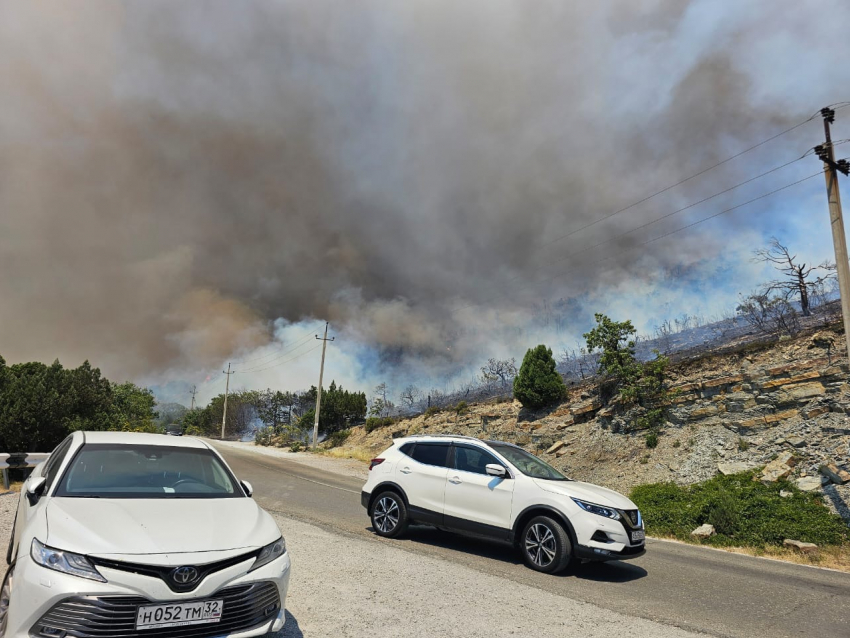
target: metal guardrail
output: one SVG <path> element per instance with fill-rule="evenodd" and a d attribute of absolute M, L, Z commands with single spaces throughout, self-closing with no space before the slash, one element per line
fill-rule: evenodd
<path fill-rule="evenodd" d="M 46 460 L 51 455 L 48 453 L 0 453 L 0 468 L 2 471 L 4 489 L 8 490 L 10 485 L 9 480 L 9 469 L 22 469 L 33 468 L 40 463 Z"/>

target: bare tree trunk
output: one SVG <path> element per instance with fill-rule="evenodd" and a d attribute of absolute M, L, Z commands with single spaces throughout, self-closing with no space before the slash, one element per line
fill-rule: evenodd
<path fill-rule="evenodd" d="M 797 267 L 797 275 L 798 285 L 801 303 L 801 311 L 803 315 L 807 317 L 810 316 L 809 299 L 807 287 L 803 271 L 803 267 Z"/>

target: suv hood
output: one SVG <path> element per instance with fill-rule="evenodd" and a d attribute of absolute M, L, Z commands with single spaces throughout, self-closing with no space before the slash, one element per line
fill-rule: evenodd
<path fill-rule="evenodd" d="M 275 521 L 250 498 L 180 499 L 97 499 L 56 497 L 46 507 L 48 536 L 43 542 L 58 549 L 91 555 L 141 555 L 217 551 L 259 547 L 272 542 L 281 535 Z"/>
<path fill-rule="evenodd" d="M 638 509 L 636 505 L 626 497 L 615 491 L 589 483 L 574 481 L 553 481 L 542 479 L 532 479 L 544 491 L 568 497 L 572 497 L 595 504 L 626 510 Z"/>

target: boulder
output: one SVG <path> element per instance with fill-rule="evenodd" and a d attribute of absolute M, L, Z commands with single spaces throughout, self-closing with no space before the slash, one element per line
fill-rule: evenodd
<path fill-rule="evenodd" d="M 818 552 L 818 547 L 816 544 L 790 539 L 784 539 L 783 546 L 793 548 L 802 553 L 808 555 L 816 555 Z"/>
<path fill-rule="evenodd" d="M 802 411 L 802 416 L 806 419 L 812 419 L 827 413 L 830 411 L 829 407 L 821 405 L 813 407 L 807 408 Z"/>
<path fill-rule="evenodd" d="M 720 473 L 724 475 L 728 475 L 740 473 L 749 470 L 752 466 L 743 462 L 722 462 L 717 464 L 717 467 Z"/>
<path fill-rule="evenodd" d="M 555 443 L 554 443 L 550 448 L 546 450 L 546 454 L 552 454 L 556 452 L 565 446 L 567 444 L 563 441 L 559 441 Z"/>
<path fill-rule="evenodd" d="M 784 452 L 775 459 L 766 465 L 762 473 L 760 480 L 764 483 L 772 483 L 789 476 L 795 463 L 792 452 Z"/>
<path fill-rule="evenodd" d="M 691 532 L 691 536 L 696 538 L 703 539 L 708 538 L 715 534 L 715 529 L 713 525 L 707 523 L 700 526 Z"/>
<path fill-rule="evenodd" d="M 779 494 L 781 498 L 789 498 L 793 496 L 793 492 L 784 490 L 780 490 Z"/>
<path fill-rule="evenodd" d="M 792 446 L 797 448 L 806 447 L 807 443 L 806 439 L 801 436 L 797 435 L 793 435 L 786 438 L 786 442 Z"/>
<path fill-rule="evenodd" d="M 834 483 L 838 485 L 843 485 L 850 482 L 850 473 L 838 467 L 835 463 L 825 465 L 820 468 L 821 473 L 828 478 Z"/>
<path fill-rule="evenodd" d="M 794 482 L 797 488 L 804 492 L 811 492 L 821 488 L 822 482 L 820 477 L 807 476 L 799 478 Z"/>
<path fill-rule="evenodd" d="M 562 430 L 570 427 L 574 425 L 575 419 L 571 414 L 565 417 L 563 422 L 558 424 L 556 427 L 557 430 Z"/>

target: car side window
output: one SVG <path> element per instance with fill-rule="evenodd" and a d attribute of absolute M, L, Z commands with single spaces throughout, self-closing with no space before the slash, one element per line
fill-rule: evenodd
<path fill-rule="evenodd" d="M 46 464 L 43 475 L 46 479 L 45 486 L 45 492 L 50 489 L 66 456 L 71 445 L 72 439 L 68 437 L 52 452 Z"/>
<path fill-rule="evenodd" d="M 412 458 L 417 461 L 424 464 L 441 467 L 448 467 L 448 453 L 450 448 L 450 444 L 434 443 L 416 443 L 412 453 Z"/>
<path fill-rule="evenodd" d="M 462 471 L 481 474 L 486 474 L 486 464 L 496 464 L 503 467 L 505 466 L 494 456 L 488 452 L 477 447 L 461 445 L 455 446 L 455 469 Z"/>
<path fill-rule="evenodd" d="M 413 450 L 415 445 L 415 443 L 405 443 L 400 449 L 401 452 L 406 455 L 410 457 L 412 457 Z"/>

